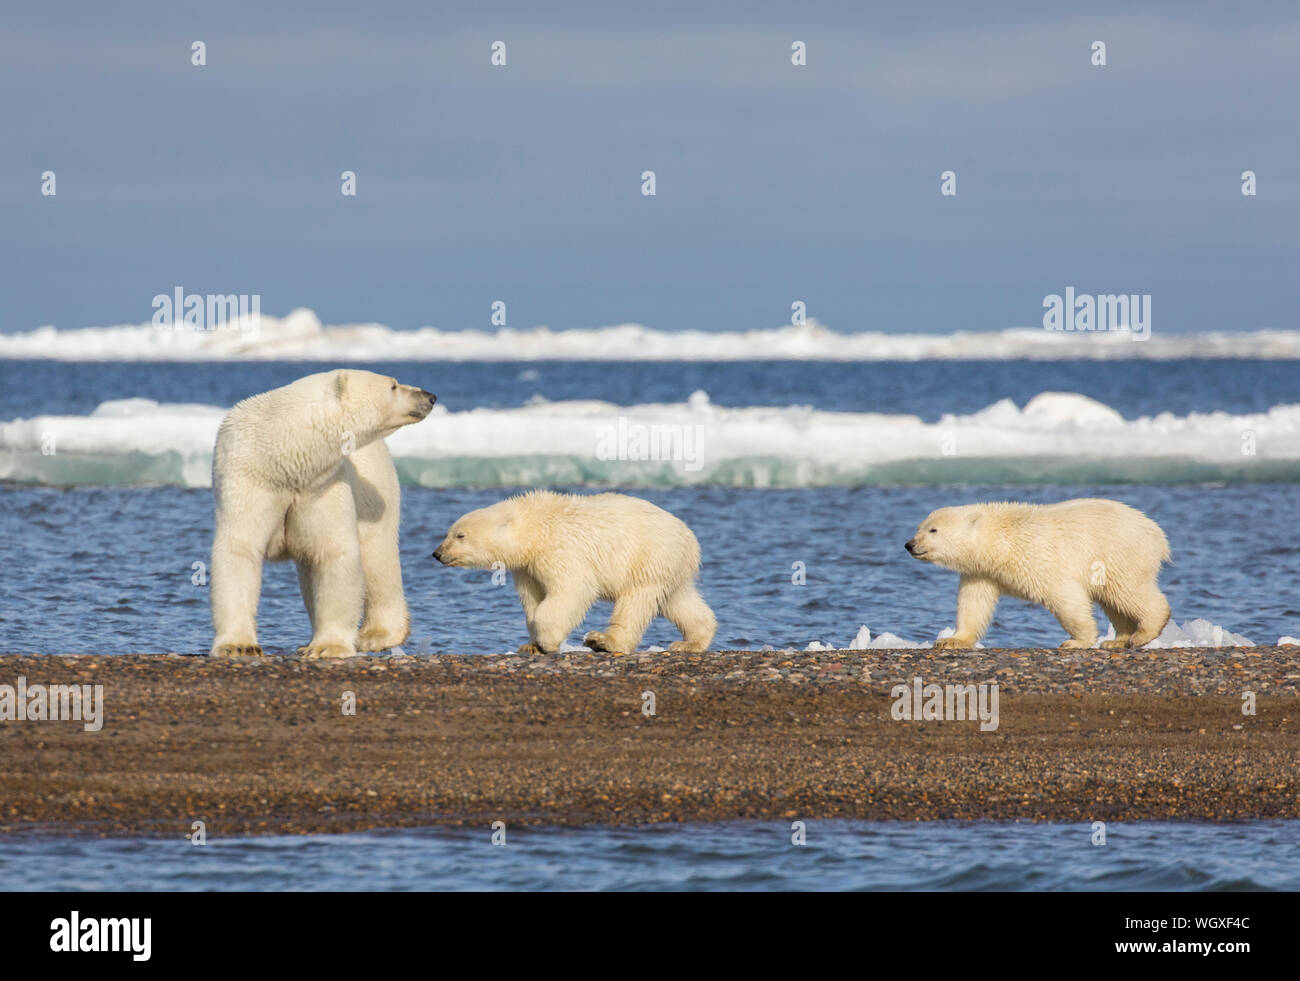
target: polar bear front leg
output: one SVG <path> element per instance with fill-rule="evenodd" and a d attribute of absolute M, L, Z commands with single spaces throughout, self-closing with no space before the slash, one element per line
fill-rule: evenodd
<path fill-rule="evenodd" d="M 569 636 L 582 620 L 592 602 L 585 597 L 567 597 L 561 592 L 549 594 L 539 603 L 533 617 L 533 642 L 542 652 L 557 653 Z"/>
<path fill-rule="evenodd" d="M 274 495 L 252 492 L 245 488 L 220 488 L 219 493 L 210 571 L 210 597 L 214 636 L 210 652 L 212 656 L 258 656 L 264 653 L 258 643 L 256 623 L 263 564 L 272 535 L 284 519 L 287 501 Z"/>
<path fill-rule="evenodd" d="M 402 645 L 410 635 L 409 611 L 405 600 L 396 530 L 391 535 L 380 532 L 367 533 L 367 525 L 361 525 L 360 556 L 364 580 L 364 618 L 356 647 L 361 651 L 383 651 Z"/>
<path fill-rule="evenodd" d="M 646 629 L 658 610 L 660 594 L 657 589 L 640 589 L 616 597 L 610 621 L 605 632 L 591 631 L 584 638 L 584 645 L 596 651 L 612 653 L 633 653 Z"/>
<path fill-rule="evenodd" d="M 524 570 L 517 570 L 512 574 L 514 582 L 525 616 L 529 639 L 529 643 L 522 645 L 517 649 L 519 653 L 529 656 L 541 653 L 543 649 L 538 642 L 536 624 L 536 610 L 545 597 L 545 591 L 540 581 Z"/>
<path fill-rule="evenodd" d="M 937 639 L 934 644 L 935 649 L 972 649 L 987 630 L 1001 594 L 1000 586 L 992 580 L 984 577 L 962 575 L 958 592 L 955 633 L 951 636 Z"/>
<path fill-rule="evenodd" d="M 377 440 L 355 452 L 350 458 L 351 472 L 347 470 L 356 505 L 361 558 L 365 581 L 364 616 L 357 643 L 359 651 L 382 651 L 402 645 L 410 635 L 410 617 L 404 594 L 399 546 L 400 486 L 391 457 L 383 441 Z"/>
<path fill-rule="evenodd" d="M 307 659 L 342 658 L 356 656 L 357 626 L 363 610 L 364 584 L 360 547 L 350 489 L 344 480 L 331 484 L 319 494 L 296 501 L 286 517 L 286 545 L 309 585 L 303 591 L 305 600 L 310 596 L 310 616 L 313 632 L 311 640 L 297 652 Z"/>

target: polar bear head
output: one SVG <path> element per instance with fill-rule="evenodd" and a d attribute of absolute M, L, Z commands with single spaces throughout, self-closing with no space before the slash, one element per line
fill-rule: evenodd
<path fill-rule="evenodd" d="M 346 426 L 356 434 L 358 445 L 387 437 L 401 427 L 424 419 L 430 413 L 437 397 L 418 387 L 401 384 L 394 378 L 363 370 L 341 369 L 323 374 L 327 391 L 336 401 Z"/>
<path fill-rule="evenodd" d="M 915 535 L 905 543 L 906 550 L 915 558 L 959 571 L 971 562 L 971 557 L 979 553 L 982 516 L 979 507 L 946 507 L 934 511 L 921 522 Z"/>
<path fill-rule="evenodd" d="M 509 569 L 520 568 L 524 542 L 519 529 L 518 506 L 514 498 L 465 514 L 452 525 L 441 544 L 433 551 L 433 557 L 444 565 L 474 568 L 491 568 L 499 562 Z"/>

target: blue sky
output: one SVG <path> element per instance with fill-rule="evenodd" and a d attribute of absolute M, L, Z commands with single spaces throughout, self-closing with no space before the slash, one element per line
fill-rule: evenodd
<path fill-rule="evenodd" d="M 786 322 L 793 300 L 834 329 L 942 332 L 1038 324 L 1047 293 L 1152 293 L 1154 330 L 1174 332 L 1298 327 L 1291 283 L 1299 263 L 1300 8 L 1282 3 L 1233 8 L 1192 4 L 1002 4 L 995 15 L 969 4 L 632 4 L 342 4 L 61 3 L 7 8 L 0 16 L 0 175 L 2 331 L 148 322 L 158 292 L 260 293 L 267 314 L 308 305 L 327 323 L 377 321 L 396 327 L 488 328 L 492 300 L 506 300 L 510 326 L 586 327 L 632 321 L 663 329 L 756 329 Z M 939 195 L 943 170 L 957 172 L 957 196 Z M 340 195 L 341 171 L 357 173 L 358 195 Z M 57 196 L 40 195 L 42 171 L 57 173 Z M 790 65 L 793 41 L 807 43 L 807 67 Z M 1257 172 L 1258 195 L 1242 196 L 1240 174 Z M 1107 43 L 1107 66 L 1089 64 L 1094 40 Z M 506 42 L 507 66 L 489 64 L 494 40 Z M 657 195 L 641 195 L 642 171 L 656 171 Z M 207 65 L 190 65 L 192 41 L 206 43 Z"/>

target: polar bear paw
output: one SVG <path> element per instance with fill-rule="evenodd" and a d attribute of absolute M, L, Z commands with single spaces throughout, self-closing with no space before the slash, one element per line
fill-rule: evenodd
<path fill-rule="evenodd" d="M 707 652 L 707 646 L 682 640 L 674 642 L 669 645 L 669 652 L 674 653 L 681 653 L 698 654 Z"/>
<path fill-rule="evenodd" d="M 934 649 L 939 650 L 967 650 L 974 649 L 975 641 L 953 636 L 937 638 L 934 644 Z"/>
<path fill-rule="evenodd" d="M 341 644 L 318 644 L 304 646 L 297 649 L 297 653 L 304 659 L 342 659 L 357 656 L 356 648 Z"/>
<path fill-rule="evenodd" d="M 1086 641 L 1073 638 L 1069 638 L 1060 645 L 1058 649 L 1063 650 L 1081 650 L 1094 649 L 1098 646 L 1095 641 Z"/>
<path fill-rule="evenodd" d="M 375 652 L 388 650 L 405 643 L 409 636 L 409 629 L 402 631 L 394 630 L 379 626 L 365 626 L 360 632 L 356 646 L 356 651 L 367 652 Z"/>
<path fill-rule="evenodd" d="M 517 653 L 526 656 L 537 656 L 543 653 L 542 649 L 538 645 L 531 643 L 526 643 L 520 645 L 517 649 Z"/>
<path fill-rule="evenodd" d="M 219 657 L 264 656 L 264 651 L 256 642 L 244 644 L 238 643 L 224 644 L 213 648 L 210 656 Z"/>
<path fill-rule="evenodd" d="M 622 651 L 613 639 L 607 634 L 597 631 L 592 631 L 584 636 L 583 644 L 594 651 L 616 654 L 622 654 L 627 652 Z"/>
<path fill-rule="evenodd" d="M 1116 638 L 1102 641 L 1099 646 L 1104 650 L 1117 651 L 1129 650 L 1133 647 L 1128 637 Z"/>

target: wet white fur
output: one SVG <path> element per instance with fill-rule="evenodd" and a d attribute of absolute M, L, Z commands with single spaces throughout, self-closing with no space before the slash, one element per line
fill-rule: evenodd
<path fill-rule="evenodd" d="M 224 416 L 216 441 L 213 465 L 216 523 L 211 563 L 210 588 L 214 629 L 213 654 L 259 653 L 256 622 L 263 561 L 294 560 L 312 629 L 311 639 L 299 652 L 308 657 L 347 657 L 361 650 L 382 650 L 404 642 L 410 629 L 398 553 L 400 487 L 383 437 L 424 417 L 430 407 L 420 389 L 368 371 L 340 370 L 307 376 L 288 385 L 241 401 Z"/>
<path fill-rule="evenodd" d="M 498 561 L 511 572 L 525 613 L 531 645 L 540 651 L 556 652 L 597 600 L 613 600 L 614 608 L 607 630 L 588 633 L 583 642 L 597 650 L 633 652 L 654 616 L 665 616 L 681 630 L 684 640 L 671 645 L 674 651 L 704 652 L 716 630 L 716 619 L 695 588 L 701 554 L 696 536 L 680 519 L 644 500 L 621 494 L 573 495 L 534 491 L 464 515 L 453 524 L 437 553 L 446 564 L 490 569 Z"/>
<path fill-rule="evenodd" d="M 1099 637 L 1092 607 L 1097 602 L 1115 627 L 1116 638 L 1102 645 L 1109 649 L 1138 648 L 1158 636 L 1170 618 L 1170 607 L 1157 582 L 1161 564 L 1170 560 L 1169 544 L 1161 528 L 1143 513 L 1119 502 L 1102 499 L 1077 499 L 1049 505 L 996 502 L 938 509 L 920 524 L 913 544 L 916 557 L 960 573 L 955 636 L 935 641 L 938 648 L 971 648 L 987 629 L 1000 595 L 1009 595 L 1048 607 L 1071 636 L 1061 648 L 1095 648 Z"/>

